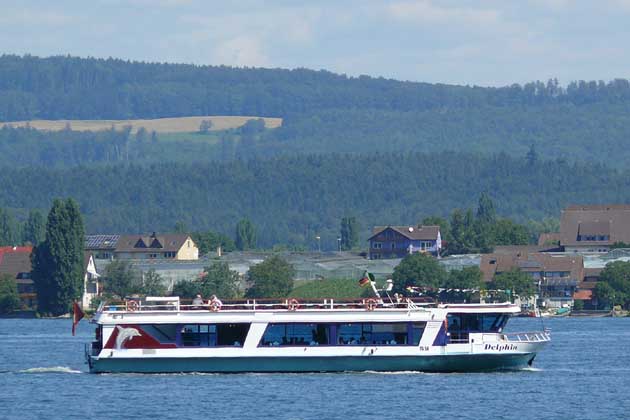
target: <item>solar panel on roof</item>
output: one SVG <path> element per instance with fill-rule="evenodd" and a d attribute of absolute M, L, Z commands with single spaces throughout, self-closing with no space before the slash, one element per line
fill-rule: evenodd
<path fill-rule="evenodd" d="M 115 247 L 121 235 L 86 235 L 85 240 L 85 244 L 86 248 L 90 249 L 105 248 L 111 248 Z"/>

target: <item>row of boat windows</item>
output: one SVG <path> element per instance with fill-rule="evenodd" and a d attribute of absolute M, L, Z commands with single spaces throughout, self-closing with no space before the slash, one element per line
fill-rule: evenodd
<path fill-rule="evenodd" d="M 396 322 L 398 323 L 353 323 L 339 324 L 279 323 L 269 324 L 258 346 L 302 346 L 337 345 L 341 346 L 390 345 L 418 345 L 425 327 L 427 323 Z"/>
<path fill-rule="evenodd" d="M 250 327 L 250 323 L 232 323 L 230 324 L 189 324 L 181 325 L 171 324 L 149 325 L 142 325 L 143 330 L 162 343 L 169 343 L 187 347 L 202 347 L 231 346 L 242 347 Z"/>
<path fill-rule="evenodd" d="M 269 323 L 258 346 L 263 347 L 310 346 L 341 346 L 382 345 L 386 346 L 399 345 L 418 345 L 427 323 L 421 322 L 398 322 L 390 323 Z M 227 324 L 144 325 L 143 330 L 158 340 L 163 343 L 175 343 L 179 346 L 188 347 L 210 347 L 229 346 L 242 347 L 249 331 L 250 324 L 244 323 Z"/>

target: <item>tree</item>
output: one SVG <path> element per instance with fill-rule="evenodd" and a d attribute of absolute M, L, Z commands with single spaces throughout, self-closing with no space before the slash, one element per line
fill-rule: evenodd
<path fill-rule="evenodd" d="M 0 314 L 6 314 L 12 312 L 20 308 L 20 302 L 16 280 L 12 275 L 4 274 L 0 276 Z"/>
<path fill-rule="evenodd" d="M 608 309 L 617 304 L 623 303 L 623 298 L 616 292 L 614 288 L 610 286 L 607 282 L 601 281 L 596 283 L 594 294 L 597 299 L 598 303 L 598 307 L 601 309 Z"/>
<path fill-rule="evenodd" d="M 395 267 L 392 278 L 394 282 L 394 290 L 397 292 L 403 292 L 408 287 L 413 287 L 436 288 L 443 284 L 447 277 L 447 272 L 439 263 L 435 258 L 426 254 L 417 253 L 406 256 L 399 265 Z"/>
<path fill-rule="evenodd" d="M 626 248 L 630 248 L 630 243 L 626 243 L 621 241 L 618 241 L 610 245 L 610 249 Z"/>
<path fill-rule="evenodd" d="M 164 296 L 167 292 L 167 288 L 161 275 L 157 273 L 155 269 L 152 268 L 142 275 L 142 279 L 140 287 L 140 294 L 147 296 Z"/>
<path fill-rule="evenodd" d="M 341 243 L 341 250 L 347 251 L 357 247 L 359 244 L 359 235 L 360 227 L 355 217 L 346 217 L 342 218 L 341 223 L 340 231 Z"/>
<path fill-rule="evenodd" d="M 480 289 L 483 285 L 483 272 L 476 266 L 471 266 L 458 270 L 454 269 L 449 272 L 443 287 L 458 289 Z"/>
<path fill-rule="evenodd" d="M 178 296 L 181 298 L 185 298 L 192 299 L 198 294 L 204 295 L 201 290 L 201 286 L 198 280 L 181 280 L 174 284 L 171 294 L 173 296 Z"/>
<path fill-rule="evenodd" d="M 235 250 L 236 248 L 234 241 L 226 235 L 211 231 L 206 231 L 204 232 L 195 232 L 191 234 L 192 238 L 199 249 L 200 254 L 203 255 L 216 250 L 220 246 L 223 252 L 230 252 Z"/>
<path fill-rule="evenodd" d="M 72 302 L 81 298 L 83 289 L 84 259 L 83 251 L 84 243 L 84 231 L 82 218 L 77 203 L 70 198 L 66 200 L 55 199 L 47 219 L 45 240 L 35 247 L 32 257 L 32 276 L 38 296 L 38 308 L 41 313 L 57 316 L 67 313 L 70 309 Z"/>
<path fill-rule="evenodd" d="M 498 245 L 528 245 L 530 236 L 526 227 L 515 223 L 508 219 L 499 219 L 492 228 L 493 232 L 493 244 Z"/>
<path fill-rule="evenodd" d="M 236 230 L 236 240 L 235 242 L 237 249 L 243 251 L 256 248 L 256 230 L 254 226 L 249 219 L 242 219 L 237 223 Z"/>
<path fill-rule="evenodd" d="M 135 270 L 130 262 L 122 260 L 115 260 L 107 265 L 103 278 L 104 292 L 109 295 L 122 299 L 126 297 L 140 292 L 141 280 L 139 273 Z"/>
<path fill-rule="evenodd" d="M 534 295 L 536 291 L 534 282 L 531 276 L 521 271 L 517 267 L 509 271 L 501 273 L 495 276 L 493 283 L 493 288 L 500 290 L 509 290 L 513 302 L 515 294 L 522 298 L 528 298 Z"/>
<path fill-rule="evenodd" d="M 212 128 L 213 124 L 211 120 L 202 120 L 200 124 L 199 131 L 200 134 L 207 134 L 211 128 Z"/>
<path fill-rule="evenodd" d="M 293 279 L 295 275 L 295 270 L 293 266 L 279 256 L 273 256 L 258 264 L 251 267 L 248 272 L 249 281 L 253 284 L 246 293 L 246 297 L 251 298 L 276 298 L 288 296 L 293 288 Z"/>
<path fill-rule="evenodd" d="M 29 212 L 28 218 L 24 226 L 22 233 L 22 243 L 29 243 L 36 246 L 42 242 L 45 238 L 45 221 L 43 215 L 38 209 L 34 209 Z"/>
<path fill-rule="evenodd" d="M 16 237 L 16 224 L 14 219 L 10 213 L 4 209 L 0 207 L 0 246 L 11 246 L 15 245 Z"/>
<path fill-rule="evenodd" d="M 481 195 L 479 199 L 477 213 L 476 218 L 480 223 L 484 224 L 493 225 L 496 221 L 496 212 L 494 204 L 488 195 L 484 191 Z"/>
<path fill-rule="evenodd" d="M 207 297 L 207 296 L 216 295 L 223 299 L 233 299 L 239 297 L 240 293 L 240 276 L 238 272 L 229 269 L 228 263 L 224 262 L 217 262 L 204 269 L 204 274 L 201 283 L 202 285 L 201 290 L 202 296 Z"/>
<path fill-rule="evenodd" d="M 136 135 L 136 141 L 138 141 L 140 143 L 146 142 L 148 140 L 149 136 L 147 129 L 145 127 L 141 127 L 137 130 Z"/>
<path fill-rule="evenodd" d="M 630 262 L 620 261 L 616 261 L 611 263 L 606 264 L 600 275 L 600 283 L 604 282 L 611 287 L 608 289 L 603 289 L 599 292 L 608 292 L 608 301 L 613 304 L 621 304 L 627 307 L 630 305 Z M 614 293 L 609 293 L 611 288 Z"/>
<path fill-rule="evenodd" d="M 185 223 L 186 222 L 181 221 L 177 221 L 174 226 L 174 231 L 175 233 L 184 234 L 188 234 L 189 230 Z"/>

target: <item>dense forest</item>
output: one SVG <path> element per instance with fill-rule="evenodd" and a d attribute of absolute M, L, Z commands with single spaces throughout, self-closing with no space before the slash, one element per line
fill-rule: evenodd
<path fill-rule="evenodd" d="M 452 209 L 475 207 L 481 193 L 486 191 L 495 204 L 499 215 L 511 217 L 520 222 L 558 215 L 561 208 L 571 203 L 628 202 L 630 195 L 630 173 L 611 169 L 599 164 L 571 164 L 561 160 L 546 161 L 500 154 L 489 156 L 445 152 L 437 153 L 342 155 L 314 155 L 256 160 L 193 164 L 167 163 L 143 165 L 127 164 L 61 169 L 5 169 L 0 171 L 0 207 L 8 208 L 14 217 L 24 219 L 28 208 L 46 209 L 55 197 L 74 197 L 79 201 L 88 233 L 171 231 L 178 220 L 195 230 L 210 229 L 233 236 L 236 224 L 242 218 L 249 218 L 258 229 L 258 244 L 267 248 L 279 243 L 316 247 L 314 236 L 321 236 L 322 248 L 336 249 L 341 218 L 350 215 L 356 216 L 362 228 L 362 241 L 373 225 L 418 223 L 426 216 L 448 216 Z"/>
<path fill-rule="evenodd" d="M 113 163 L 127 161 L 142 163 L 169 161 L 180 162 L 224 161 L 236 159 L 264 158 L 283 155 L 340 153 L 465 151 L 483 154 L 505 152 L 514 156 L 522 156 L 533 147 L 542 159 L 565 159 L 569 161 L 601 162 L 616 168 L 625 168 L 630 155 L 627 143 L 630 136 L 630 113 L 624 104 L 611 105 L 604 110 L 597 110 L 595 105 L 576 108 L 564 103 L 520 110 L 509 108 L 411 112 L 360 110 L 328 110 L 313 114 L 296 115 L 285 119 L 284 125 L 280 128 L 251 133 L 238 129 L 193 136 L 164 135 L 146 132 L 132 135 L 128 130 L 89 132 L 65 130 L 57 132 L 44 132 L 26 128 L 0 128 L 0 165 L 13 166 L 39 165 L 61 167 L 82 164 Z"/>
<path fill-rule="evenodd" d="M 133 62 L 114 59 L 87 59 L 61 56 L 45 58 L 26 56 L 2 55 L 0 61 L 0 121 L 32 119 L 121 119 L 195 115 L 240 115 L 285 116 L 328 109 L 373 109 L 400 111 L 459 108 L 477 108 L 481 106 L 513 107 L 547 104 L 568 104 L 575 106 L 597 103 L 617 104 L 630 102 L 630 84 L 626 79 L 609 82 L 574 82 L 564 88 L 555 81 L 530 83 L 499 88 L 487 88 L 397 81 L 365 76 L 354 78 L 325 71 L 268 69 Z"/>
<path fill-rule="evenodd" d="M 124 233 L 172 230 L 177 221 L 194 230 L 210 229 L 233 237 L 237 221 L 248 217 L 258 231 L 258 244 L 264 247 L 283 244 L 314 248 L 314 237 L 320 236 L 323 249 L 336 249 L 341 218 L 355 216 L 362 229 L 361 241 L 366 239 L 372 225 L 416 223 L 429 216 L 448 216 L 454 209 L 473 207 L 482 192 L 486 192 L 497 205 L 498 214 L 522 222 L 558 216 L 561 207 L 573 203 L 629 202 L 630 176 L 626 162 L 630 159 L 630 84 L 626 79 L 607 82 L 574 82 L 562 87 L 554 80 L 495 88 L 405 82 L 367 77 L 349 77 L 325 71 L 241 68 L 134 62 L 118 60 L 2 55 L 0 61 L 0 204 L 13 217 L 24 222 L 30 209 L 47 210 L 54 197 L 75 197 L 81 205 L 88 233 Z M 117 119 L 170 117 L 197 115 L 245 115 L 283 117 L 283 127 L 267 130 L 255 119 L 238 129 L 179 135 L 124 129 L 82 133 L 68 128 L 57 133 L 4 126 L 1 121 L 40 119 Z"/>
<path fill-rule="evenodd" d="M 20 131 L 0 133 L 0 164 L 60 166 L 119 161 L 131 156 L 137 162 L 175 161 L 184 162 L 275 156 L 289 154 L 436 151 L 505 152 L 519 157 L 534 146 L 542 158 L 597 161 L 622 169 L 630 154 L 626 146 L 630 133 L 630 84 L 627 80 L 574 82 L 565 87 L 553 80 L 498 88 L 489 88 L 406 82 L 367 77 L 353 78 L 324 71 L 240 68 L 131 62 L 113 59 L 87 59 L 68 57 L 40 57 L 0 55 L 0 122 L 33 119 L 110 119 L 151 118 L 202 115 L 250 115 L 283 117 L 282 128 L 267 131 L 258 142 L 239 143 L 240 137 L 230 133 L 220 136 L 223 142 L 185 141 L 178 145 L 157 142 L 135 143 L 122 135 L 65 132 L 36 134 Z"/>

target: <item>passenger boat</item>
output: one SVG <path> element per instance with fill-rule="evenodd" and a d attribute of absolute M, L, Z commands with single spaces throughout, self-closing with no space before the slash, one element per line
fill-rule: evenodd
<path fill-rule="evenodd" d="M 148 297 L 142 300 L 130 300 L 117 304 L 101 304 L 91 322 L 96 324 L 95 341 L 87 345 L 85 353 L 91 373 L 118 372 L 164 373 L 173 372 L 324 372 L 347 371 L 403 371 L 452 372 L 518 369 L 531 365 L 536 355 L 550 340 L 550 331 L 506 333 L 504 328 L 509 318 L 520 311 L 519 307 L 509 303 L 495 304 L 449 304 L 423 305 L 410 299 L 388 303 L 381 299 L 366 299 L 355 301 L 326 300 L 305 302 L 289 299 L 277 301 L 250 300 L 227 304 L 212 302 L 200 305 L 184 305 L 178 297 Z"/>

